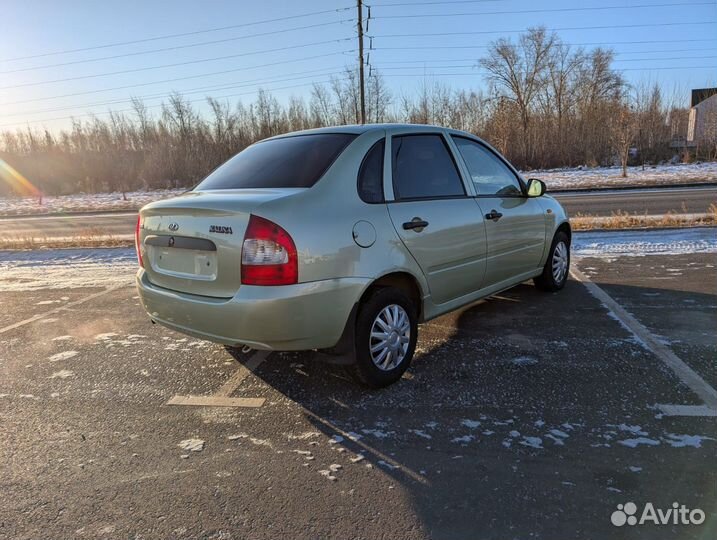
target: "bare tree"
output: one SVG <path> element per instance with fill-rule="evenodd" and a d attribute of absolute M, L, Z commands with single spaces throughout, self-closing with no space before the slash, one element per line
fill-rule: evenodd
<path fill-rule="evenodd" d="M 623 178 L 627 178 L 627 168 L 630 149 L 634 142 L 637 123 L 635 115 L 628 104 L 624 102 L 615 103 L 611 119 L 611 124 L 610 135 L 613 149 L 618 155 L 621 165 Z"/>
<path fill-rule="evenodd" d="M 523 160 L 531 158 L 530 133 L 531 118 L 536 98 L 544 81 L 543 74 L 548 64 L 551 52 L 557 37 L 554 33 L 548 34 L 544 27 L 530 29 L 520 37 L 516 45 L 506 38 L 501 38 L 490 46 L 486 57 L 480 60 L 479 65 L 488 72 L 488 80 L 492 85 L 496 93 L 515 103 L 519 112 L 523 133 L 521 140 L 523 151 Z"/>
<path fill-rule="evenodd" d="M 480 63 L 487 73 L 488 92 L 470 86 L 455 90 L 437 80 L 424 78 L 415 93 L 392 96 L 378 71 L 373 69 L 367 83 L 367 118 L 373 122 L 396 121 L 437 124 L 467 130 L 484 138 L 520 167 L 528 168 L 586 164 L 607 164 L 619 157 L 625 173 L 630 149 L 636 143 L 643 158 L 655 161 L 672 158 L 671 138 L 686 133 L 688 109 L 683 106 L 686 89 L 675 89 L 669 97 L 653 84 L 638 85 L 631 100 L 624 79 L 612 67 L 613 51 L 602 49 L 572 49 L 543 29 L 532 29 L 515 41 L 497 40 Z M 355 69 L 347 69 L 343 76 L 325 84 L 314 84 L 307 102 L 293 96 L 284 104 L 264 90 L 253 101 L 245 103 L 208 99 L 205 116 L 180 94 L 174 94 L 161 105 L 161 114 L 153 116 L 142 101 L 134 98 L 131 115 L 116 114 L 73 121 L 68 129 L 55 132 L 28 128 L 0 133 L 0 157 L 48 194 L 94 191 L 191 186 L 227 158 L 259 139 L 293 130 L 355 122 L 359 104 Z M 707 122 L 706 136 L 710 143 L 699 150 L 717 160 L 717 118 Z M 11 192 L 12 185 L 1 182 L 0 194 Z"/>

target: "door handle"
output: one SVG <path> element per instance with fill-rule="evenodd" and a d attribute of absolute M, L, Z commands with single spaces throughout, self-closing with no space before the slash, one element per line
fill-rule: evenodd
<path fill-rule="evenodd" d="M 488 213 L 484 215 L 486 219 L 496 221 L 500 219 L 503 215 L 502 213 L 495 211 L 497 210 L 492 210 Z"/>
<path fill-rule="evenodd" d="M 420 232 L 430 224 L 428 222 L 418 217 L 414 217 L 410 222 L 404 222 L 402 226 L 404 230 L 410 230 L 412 229 L 417 231 L 415 232 Z"/>

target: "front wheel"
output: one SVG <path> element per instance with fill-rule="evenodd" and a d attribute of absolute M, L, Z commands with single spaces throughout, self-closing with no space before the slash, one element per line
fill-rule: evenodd
<path fill-rule="evenodd" d="M 547 291 L 557 291 L 563 288 L 567 280 L 570 264 L 570 243 L 566 232 L 559 231 L 554 238 L 542 274 L 534 279 L 534 283 L 539 289 Z"/>
<path fill-rule="evenodd" d="M 417 339 L 417 309 L 413 304 L 400 290 L 392 288 L 382 288 L 376 290 L 360 307 L 357 315 L 355 339 L 355 362 L 353 366 L 353 373 L 360 382 L 375 388 L 383 387 L 398 381 L 409 366 L 414 353 Z"/>

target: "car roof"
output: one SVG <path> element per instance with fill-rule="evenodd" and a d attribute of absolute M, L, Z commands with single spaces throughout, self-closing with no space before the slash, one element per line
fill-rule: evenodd
<path fill-rule="evenodd" d="M 291 132 L 271 137 L 270 139 L 301 135 L 325 133 L 342 133 L 360 135 L 374 130 L 397 131 L 441 131 L 445 130 L 452 133 L 468 135 L 474 137 L 468 133 L 457 130 L 444 128 L 439 126 L 424 124 L 392 123 L 375 123 L 375 124 L 331 126 Z"/>

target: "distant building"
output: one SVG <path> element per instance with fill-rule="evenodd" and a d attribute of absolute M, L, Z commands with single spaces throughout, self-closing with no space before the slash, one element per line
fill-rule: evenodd
<path fill-rule="evenodd" d="M 713 141 L 717 136 L 717 88 L 692 89 L 691 101 L 686 138 L 686 146 L 699 146 L 702 142 Z"/>

